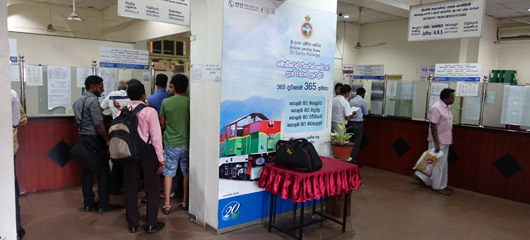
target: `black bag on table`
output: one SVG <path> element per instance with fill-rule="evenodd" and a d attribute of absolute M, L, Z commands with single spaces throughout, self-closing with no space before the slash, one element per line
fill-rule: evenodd
<path fill-rule="evenodd" d="M 309 171 L 316 171 L 322 168 L 322 161 L 320 157 L 314 147 L 312 143 L 311 143 L 305 139 L 297 139 L 288 141 L 282 140 L 278 140 L 276 147 L 276 155 L 275 160 L 276 164 L 298 169 L 298 170 Z"/>

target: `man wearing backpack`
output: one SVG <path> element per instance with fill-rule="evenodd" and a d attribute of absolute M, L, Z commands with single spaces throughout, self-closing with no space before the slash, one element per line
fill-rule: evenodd
<path fill-rule="evenodd" d="M 108 203 L 109 199 L 108 183 L 109 179 L 108 158 L 107 150 L 109 144 L 109 140 L 105 126 L 103 122 L 103 117 L 98 98 L 104 90 L 102 77 L 93 75 L 87 77 L 85 81 L 86 92 L 78 99 L 74 102 L 73 107 L 76 122 L 78 126 L 79 134 L 78 142 L 90 150 L 90 156 L 83 156 L 90 161 L 83 165 L 82 174 L 82 189 L 84 201 L 84 211 L 89 212 L 97 208 L 97 213 L 102 213 L 118 209 L 119 206 Z M 93 182 L 93 174 L 97 174 L 99 204 L 94 201 Z"/>
<path fill-rule="evenodd" d="M 160 121 L 162 129 L 165 130 L 164 139 L 164 144 L 165 148 L 164 155 L 166 166 L 163 173 L 164 177 L 165 201 L 161 211 L 165 214 L 171 213 L 170 196 L 172 182 L 172 178 L 175 177 L 177 169 L 180 169 L 183 176 L 183 199 L 179 206 L 183 210 L 188 210 L 188 191 L 189 179 L 188 175 L 189 153 L 189 142 L 190 106 L 189 98 L 184 95 L 188 87 L 188 79 L 185 75 L 179 74 L 172 77 L 169 90 L 171 97 L 165 99 L 162 103 L 160 113 Z"/>
<path fill-rule="evenodd" d="M 158 175 L 165 166 L 160 125 L 157 113 L 154 108 L 144 107 L 146 98 L 144 85 L 138 80 L 133 79 L 128 82 L 127 94 L 131 101 L 130 105 L 115 119 L 117 123 L 124 114 L 136 114 L 137 120 L 137 132 L 134 133 L 142 139 L 131 138 L 134 140 L 147 144 L 142 152 L 137 154 L 142 154 L 143 158 L 139 159 L 138 162 L 123 163 L 124 171 L 124 183 L 126 203 L 126 219 L 128 223 L 130 233 L 135 233 L 139 224 L 140 216 L 138 206 L 138 189 L 141 172 L 143 174 L 143 181 L 147 199 L 147 214 L 146 212 L 147 223 L 144 229 L 147 233 L 153 233 L 164 228 L 165 223 L 158 221 L 159 187 Z M 110 128 L 112 132 L 115 120 Z M 111 148 L 111 158 L 113 154 L 113 150 Z M 130 157 L 135 160 L 135 155 Z M 130 129 L 136 126 L 128 126 Z M 115 141 L 113 136 L 111 142 Z"/>

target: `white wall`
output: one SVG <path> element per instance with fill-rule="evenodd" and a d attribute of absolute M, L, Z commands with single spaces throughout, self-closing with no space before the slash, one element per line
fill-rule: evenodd
<path fill-rule="evenodd" d="M 484 27 L 483 30 L 482 38 L 480 38 L 480 42 L 478 56 L 478 61 L 481 65 L 481 76 L 488 75 L 492 70 L 497 69 L 498 60 L 499 56 L 500 45 L 495 43 L 497 40 L 497 36 L 498 20 L 492 17 L 485 16 L 483 24 Z"/>
<path fill-rule="evenodd" d="M 220 115 L 220 99 L 221 87 L 220 83 L 200 83 L 194 82 L 201 79 L 191 79 L 190 92 L 191 92 L 190 107 L 190 200 L 189 213 L 195 215 L 197 222 L 203 226 L 207 224 L 216 229 L 218 224 L 217 218 L 218 208 L 219 175 L 218 170 Z M 194 0 L 191 4 L 191 51 L 190 58 L 191 64 L 221 64 L 222 52 L 222 39 L 223 1 Z"/>
<path fill-rule="evenodd" d="M 455 63 L 459 61 L 460 45 L 460 40 L 441 40 L 414 42 L 407 42 L 407 35 L 408 19 L 403 20 L 391 21 L 361 25 L 360 40 L 363 45 L 370 45 L 385 42 L 388 44 L 379 46 L 360 49 L 357 64 L 385 64 L 385 74 L 403 74 L 403 81 L 415 81 L 419 80 L 419 67 L 433 65 L 437 63 Z"/>
<path fill-rule="evenodd" d="M 17 48 L 19 54 L 24 54 L 26 62 L 26 64 L 40 64 L 47 65 L 70 66 L 91 67 L 91 63 L 94 59 L 99 61 L 100 46 L 106 46 L 126 48 L 134 48 L 134 44 L 105 41 L 72 38 L 66 37 L 39 35 L 35 34 L 17 33 L 9 32 L 8 37 L 17 39 Z"/>
<path fill-rule="evenodd" d="M 15 208 L 14 176 L 12 130 L 12 122 L 11 118 L 6 116 L 11 116 L 11 104 L 0 104 L 0 115 L 5 116 L 0 118 L 0 191 L 1 195 L 0 200 L 0 239 L 16 239 Z M 10 67 L 8 62 L 9 52 L 7 30 L 7 6 L 5 0 L 0 0 L 0 58 L 5 60 L 0 62 L 0 72 L 5 74 L 0 74 L 0 101 L 4 103 L 10 103 Z"/>
<path fill-rule="evenodd" d="M 530 40 L 518 40 L 516 41 L 503 41 L 499 45 L 498 69 L 507 70 L 517 70 L 520 84 L 530 84 Z"/>
<path fill-rule="evenodd" d="M 338 22 L 337 25 L 336 50 L 335 51 L 335 61 L 334 82 L 348 83 L 342 80 L 342 66 L 347 65 L 356 64 L 358 59 L 359 50 L 355 49 L 354 47 L 359 38 L 360 25 L 355 23 L 345 22 Z"/>

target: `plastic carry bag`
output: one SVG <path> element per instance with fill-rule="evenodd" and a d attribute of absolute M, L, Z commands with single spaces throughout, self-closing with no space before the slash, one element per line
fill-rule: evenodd
<path fill-rule="evenodd" d="M 443 152 L 441 150 L 437 153 L 436 153 L 434 148 L 433 148 L 424 152 L 419 159 L 413 169 L 422 173 L 425 175 L 430 177 L 435 166 L 439 158 L 443 156 Z"/>

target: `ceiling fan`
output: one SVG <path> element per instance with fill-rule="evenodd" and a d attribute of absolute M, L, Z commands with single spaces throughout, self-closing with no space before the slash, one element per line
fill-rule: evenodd
<path fill-rule="evenodd" d="M 55 32 L 72 33 L 77 33 L 73 31 L 60 30 L 58 29 L 53 26 L 51 20 L 52 20 L 51 15 L 51 0 L 48 0 L 49 8 L 49 23 L 44 30 L 44 28 L 22 27 L 16 27 L 19 28 L 32 29 L 46 31 L 51 33 Z"/>
<path fill-rule="evenodd" d="M 359 40 L 354 47 L 355 49 L 359 49 L 371 47 L 379 46 L 387 44 L 386 42 L 383 42 L 371 45 L 362 45 Z M 361 15 L 363 8 L 364 7 L 359 7 L 359 18 L 358 23 L 361 24 Z M 360 33 L 359 35 L 359 39 L 360 39 Z"/>
<path fill-rule="evenodd" d="M 67 18 L 67 20 L 72 21 L 82 21 L 83 19 L 77 14 L 75 6 L 75 0 L 73 0 L 72 11 Z"/>

